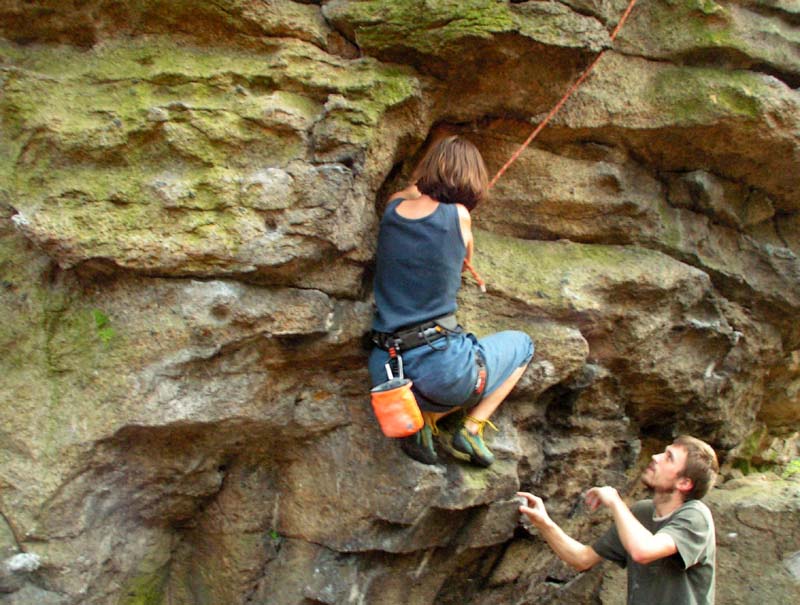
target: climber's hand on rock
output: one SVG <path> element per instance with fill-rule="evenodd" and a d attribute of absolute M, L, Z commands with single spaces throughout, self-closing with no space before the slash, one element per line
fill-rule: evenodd
<path fill-rule="evenodd" d="M 523 498 L 527 501 L 527 505 L 523 503 L 519 508 L 519 512 L 526 515 L 534 526 L 541 528 L 551 523 L 551 521 L 541 498 L 526 492 L 518 492 L 517 496 Z"/>

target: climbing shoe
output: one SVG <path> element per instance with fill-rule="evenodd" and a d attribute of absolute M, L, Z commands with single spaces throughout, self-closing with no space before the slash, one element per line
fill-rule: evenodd
<path fill-rule="evenodd" d="M 403 438 L 401 442 L 401 448 L 406 455 L 419 462 L 430 465 L 436 464 L 438 460 L 433 441 L 433 436 L 438 434 L 438 429 L 434 420 L 427 414 L 423 412 L 423 417 L 425 421 L 423 428 L 413 435 Z"/>
<path fill-rule="evenodd" d="M 452 440 L 452 447 L 457 451 L 468 456 L 472 463 L 484 467 L 490 466 L 495 460 L 494 454 L 489 450 L 484 441 L 483 436 L 484 426 L 487 424 L 496 431 L 497 427 L 488 420 L 479 420 L 471 416 L 466 416 L 464 420 L 476 423 L 479 427 L 477 433 L 473 434 L 462 424 L 454 434 Z"/>

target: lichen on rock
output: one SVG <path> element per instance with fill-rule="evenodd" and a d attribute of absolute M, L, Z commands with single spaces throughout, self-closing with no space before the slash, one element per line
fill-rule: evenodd
<path fill-rule="evenodd" d="M 0 302 L 0 564 L 15 559 L 15 571 L 0 570 L 0 603 L 9 605 L 402 603 L 616 602 L 619 579 L 600 570 L 576 577 L 520 521 L 513 495 L 520 489 L 536 492 L 570 533 L 589 542 L 605 525 L 580 507 L 580 494 L 592 484 L 612 484 L 629 498 L 644 494 L 636 480 L 648 457 L 685 431 L 711 442 L 723 462 L 720 485 L 707 498 L 718 522 L 721 591 L 732 602 L 748 593 L 737 578 L 753 577 L 774 602 L 796 602 L 797 482 L 800 376 L 800 235 L 797 8 L 790 0 L 658 0 L 638 4 L 615 43 L 609 39 L 627 0 L 501 1 L 410 0 L 49 2 L 6 2 L 0 9 Z M 498 459 L 487 471 L 466 465 L 448 447 L 455 423 L 441 422 L 438 466 L 418 465 L 381 434 L 369 405 L 364 337 L 374 309 L 371 286 L 378 218 L 389 194 L 403 188 L 427 146 L 443 134 L 459 134 L 476 143 L 492 173 L 504 163 L 599 52 L 606 51 L 590 77 L 474 211 L 475 265 L 489 287 L 483 294 L 466 273 L 458 299 L 458 320 L 479 338 L 504 329 L 524 330 L 536 343 L 535 359 L 485 434 Z"/>

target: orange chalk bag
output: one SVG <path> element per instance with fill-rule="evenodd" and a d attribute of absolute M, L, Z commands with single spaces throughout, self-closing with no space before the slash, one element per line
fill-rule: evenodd
<path fill-rule="evenodd" d="M 389 351 L 390 359 L 385 365 L 388 380 L 370 390 L 372 407 L 383 433 L 388 437 L 397 438 L 410 436 L 417 432 L 423 427 L 424 421 L 416 399 L 411 389 L 413 382 L 403 376 L 403 362 L 395 347 L 391 347 Z M 393 376 L 391 365 L 392 361 L 397 361 L 398 377 Z"/>

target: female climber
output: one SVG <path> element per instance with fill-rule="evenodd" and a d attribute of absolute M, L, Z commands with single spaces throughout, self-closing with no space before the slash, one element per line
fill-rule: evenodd
<path fill-rule="evenodd" d="M 467 411 L 452 437 L 452 448 L 480 466 L 487 467 L 493 463 L 494 456 L 484 441 L 484 425 L 497 428 L 488 420 L 523 374 L 533 355 L 533 343 L 527 334 L 517 331 L 505 331 L 480 339 L 462 330 L 455 319 L 462 270 L 471 262 L 473 247 L 470 212 L 487 194 L 487 172 L 481 155 L 473 144 L 457 136 L 447 136 L 432 146 L 414 173 L 415 184 L 392 196 L 380 223 L 374 286 L 376 311 L 373 322 L 372 341 L 374 345 L 369 358 L 369 369 L 373 387 L 385 381 L 390 348 L 395 347 L 402 358 L 405 375 L 413 381 L 413 389 L 424 419 L 423 429 L 401 441 L 402 450 L 413 459 L 426 464 L 436 464 L 437 458 L 432 436 L 438 435 L 437 420 L 458 409 Z"/>

